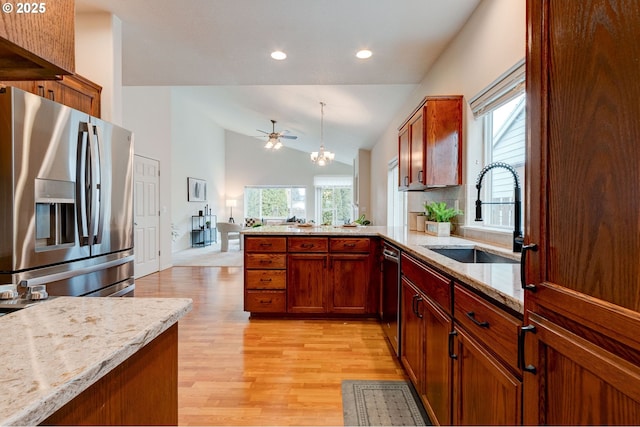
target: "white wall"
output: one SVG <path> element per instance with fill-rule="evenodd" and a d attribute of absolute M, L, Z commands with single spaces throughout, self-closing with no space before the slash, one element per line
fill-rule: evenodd
<path fill-rule="evenodd" d="M 158 160 L 160 169 L 160 234 L 159 238 L 160 256 L 160 269 L 171 267 L 171 216 L 172 192 L 164 190 L 171 187 L 172 168 L 171 163 L 171 92 L 169 88 L 161 87 L 124 87 L 123 95 L 127 102 L 123 104 L 124 127 L 134 132 L 134 153 L 138 155 Z"/>
<path fill-rule="evenodd" d="M 244 187 L 248 185 L 302 185 L 307 187 L 307 220 L 315 219 L 315 197 L 313 183 L 314 175 L 342 175 L 353 176 L 353 166 L 335 161 L 328 165 L 321 167 L 312 164 L 308 153 L 284 147 L 277 151 L 265 151 L 263 140 L 243 135 L 230 131 L 226 131 L 226 193 L 225 198 L 238 200 L 238 207 L 234 209 L 234 216 L 237 223 L 244 218 Z"/>
<path fill-rule="evenodd" d="M 198 105 L 193 103 L 188 95 L 183 94 L 179 88 L 173 88 L 172 92 L 171 113 L 171 150 L 172 176 L 170 189 L 172 197 L 171 219 L 179 234 L 177 241 L 173 243 L 173 252 L 190 247 L 191 216 L 195 215 L 207 205 L 219 219 L 225 219 L 224 202 L 225 176 L 225 163 L 225 133 Z M 207 202 L 189 202 L 187 195 L 187 177 L 202 179 L 207 181 Z"/>
<path fill-rule="evenodd" d="M 472 188 L 475 183 L 475 178 L 482 166 L 482 157 L 481 124 L 475 121 L 468 106 L 469 100 L 525 56 L 526 40 L 526 29 L 525 0 L 483 0 L 457 36 L 448 46 L 431 68 L 417 89 L 411 96 L 373 148 L 371 158 L 371 215 L 375 224 L 386 224 L 386 183 L 388 162 L 398 155 L 397 138 L 398 128 L 426 95 L 455 95 L 460 94 L 464 96 L 466 108 L 464 112 L 463 133 L 465 151 L 464 156 L 463 182 Z M 458 189 L 439 190 L 424 192 L 411 192 L 408 197 L 409 211 L 422 209 L 422 203 L 428 198 L 432 200 L 439 198 L 444 200 L 455 198 L 459 200 L 461 209 L 466 211 L 464 194 L 468 187 L 462 187 Z"/>
<path fill-rule="evenodd" d="M 123 124 L 122 96 L 122 24 L 117 16 L 106 13 L 82 13 L 76 14 L 75 29 L 75 41 L 76 73 L 102 86 L 101 101 L 101 115 L 104 120 L 121 125 Z"/>

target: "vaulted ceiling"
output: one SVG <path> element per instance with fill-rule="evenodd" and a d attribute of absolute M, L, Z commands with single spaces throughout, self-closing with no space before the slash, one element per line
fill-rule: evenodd
<path fill-rule="evenodd" d="M 481 0 L 76 0 L 77 13 L 111 12 L 122 21 L 123 51 L 123 85 L 128 86 L 176 86 L 191 98 L 221 127 L 250 136 L 262 135 L 258 130 L 271 131 L 271 120 L 277 120 L 276 130 L 287 130 L 298 136 L 298 140 L 283 140 L 285 146 L 306 151 L 317 150 L 320 142 L 320 102 L 326 103 L 324 121 L 324 141 L 327 149 L 336 152 L 338 160 L 350 163 L 358 148 L 372 148 L 382 132 L 390 126 L 393 118 L 425 76 L 431 65 L 468 19 Z M 357 59 L 354 54 L 361 49 L 370 49 L 374 55 L 367 60 Z M 283 61 L 272 60 L 270 53 L 275 50 L 282 50 L 289 56 Z M 261 137 L 255 144 L 259 148 L 267 138 Z"/>

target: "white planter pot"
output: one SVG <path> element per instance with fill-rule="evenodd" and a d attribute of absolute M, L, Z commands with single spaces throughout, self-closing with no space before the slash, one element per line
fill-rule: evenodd
<path fill-rule="evenodd" d="M 450 236 L 451 228 L 451 222 L 441 222 L 425 221 L 425 233 L 428 234 L 441 237 L 446 236 Z"/>

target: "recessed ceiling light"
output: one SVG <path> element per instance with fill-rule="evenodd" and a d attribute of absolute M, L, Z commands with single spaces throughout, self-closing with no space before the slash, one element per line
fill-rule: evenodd
<path fill-rule="evenodd" d="M 285 53 L 281 51 L 275 51 L 271 53 L 271 57 L 276 60 L 282 60 L 286 59 L 287 56 L 286 53 Z"/>
<path fill-rule="evenodd" d="M 372 56 L 372 52 L 370 50 L 364 49 L 362 50 L 361 50 L 356 53 L 356 57 L 360 59 L 367 59 L 371 57 Z"/>

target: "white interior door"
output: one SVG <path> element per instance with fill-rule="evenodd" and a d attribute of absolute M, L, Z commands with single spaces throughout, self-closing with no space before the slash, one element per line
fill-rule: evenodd
<path fill-rule="evenodd" d="M 135 218 L 134 222 L 135 240 L 135 265 L 134 274 L 135 278 L 144 276 L 159 270 L 159 252 L 160 248 L 159 235 L 159 161 L 136 155 L 134 163 L 134 212 Z"/>

